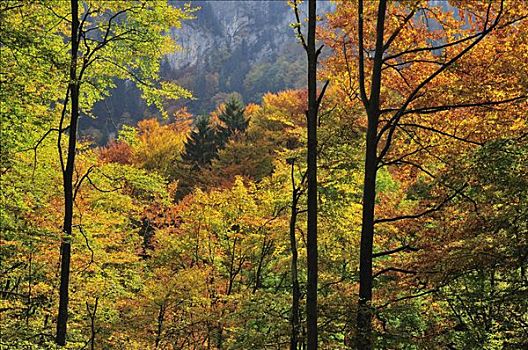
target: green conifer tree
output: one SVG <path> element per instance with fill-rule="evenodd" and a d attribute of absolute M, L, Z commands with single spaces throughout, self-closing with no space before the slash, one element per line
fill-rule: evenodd
<path fill-rule="evenodd" d="M 242 102 L 237 99 L 231 98 L 225 105 L 225 109 L 219 118 L 224 124 L 224 126 L 220 127 L 218 138 L 220 147 L 221 148 L 226 144 L 229 138 L 233 135 L 237 133 L 243 133 L 247 128 L 249 123 L 249 119 L 244 116 L 244 111 L 245 107 Z"/>
<path fill-rule="evenodd" d="M 194 167 L 201 167 L 210 164 L 212 160 L 216 157 L 218 149 L 218 145 L 216 141 L 216 134 L 210 124 L 210 117 L 205 115 L 197 118 L 195 122 L 195 129 L 191 134 L 185 144 L 185 151 L 181 158 L 187 162 L 192 163 Z"/>

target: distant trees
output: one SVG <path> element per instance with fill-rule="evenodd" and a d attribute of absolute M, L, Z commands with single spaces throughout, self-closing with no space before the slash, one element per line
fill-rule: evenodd
<path fill-rule="evenodd" d="M 210 116 L 204 115 L 206 116 L 200 116 L 195 119 L 194 125 L 194 129 L 189 136 L 185 143 L 185 147 L 182 159 L 192 164 L 196 168 L 202 167 L 210 164 L 212 160 L 216 157 L 218 151 L 217 136 L 216 132 L 210 123 Z"/>
<path fill-rule="evenodd" d="M 221 122 L 219 136 L 220 136 L 220 143 L 224 145 L 226 144 L 228 139 L 237 133 L 241 133 L 245 132 L 249 124 L 249 120 L 245 117 L 244 112 L 244 105 L 240 101 L 235 99 L 231 99 L 224 106 L 222 111 L 218 117 Z"/>
<path fill-rule="evenodd" d="M 210 165 L 213 159 L 217 158 L 218 151 L 224 148 L 229 140 L 231 138 L 238 134 L 244 133 L 248 126 L 249 120 L 245 117 L 244 112 L 245 106 L 238 100 L 233 98 L 220 107 L 216 117 L 206 116 L 201 116 L 195 119 L 195 128 L 191 133 L 185 144 L 185 150 L 182 156 L 183 160 L 193 164 L 193 167 L 201 167 Z"/>

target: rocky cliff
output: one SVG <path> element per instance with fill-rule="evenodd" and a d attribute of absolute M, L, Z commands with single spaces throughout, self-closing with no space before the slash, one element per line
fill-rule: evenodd
<path fill-rule="evenodd" d="M 169 71 L 164 74 L 167 79 L 175 79 L 193 91 L 198 100 L 188 106 L 196 112 L 206 112 L 225 99 L 227 94 L 238 93 L 245 102 L 257 102 L 263 93 L 301 86 L 304 82 L 304 55 L 291 26 L 294 21 L 294 13 L 286 1 L 194 1 L 193 6 L 200 9 L 196 12 L 196 19 L 188 22 L 180 29 L 174 30 L 172 34 L 183 49 L 166 58 Z M 328 12 L 334 6 L 328 1 L 319 1 L 319 13 Z"/>
<path fill-rule="evenodd" d="M 191 101 L 181 101 L 175 108 L 184 105 L 194 114 L 208 113 L 232 95 L 236 95 L 245 102 L 258 102 L 264 93 L 299 87 L 305 85 L 305 55 L 291 26 L 294 21 L 294 14 L 287 1 L 191 1 L 192 7 L 196 9 L 195 18 L 184 23 L 182 28 L 171 30 L 171 34 L 182 49 L 169 55 L 162 66 L 162 75 L 164 79 L 176 81 L 193 92 L 195 99 Z M 120 83 L 110 98 L 96 108 L 97 120 L 88 120 L 83 123 L 84 130 L 91 129 L 92 134 L 98 130 L 103 138 L 124 123 L 132 124 L 145 117 L 157 113 L 139 101 L 139 94 L 131 84 Z M 335 6 L 328 1 L 318 1 L 319 13 L 329 12 Z M 182 6 L 184 1 L 171 1 L 174 6 Z M 301 8 L 302 14 L 305 18 L 306 9 Z"/>

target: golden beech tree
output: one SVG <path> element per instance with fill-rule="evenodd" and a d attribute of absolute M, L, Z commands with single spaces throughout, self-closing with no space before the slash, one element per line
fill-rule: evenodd
<path fill-rule="evenodd" d="M 281 236 L 286 224 L 283 199 L 263 190 L 259 191 L 253 183 L 244 184 L 242 177 L 237 177 L 231 187 L 204 192 L 198 189 L 175 207 L 175 219 L 170 222 L 154 220 L 154 224 L 157 228 L 151 262 L 155 279 L 168 280 L 161 286 L 155 287 L 158 291 L 149 294 L 147 301 L 153 306 L 157 305 L 159 313 L 155 342 L 170 344 L 206 344 L 213 348 L 222 348 L 240 339 L 233 338 L 232 330 L 239 324 L 228 315 L 236 314 L 249 297 L 269 288 L 275 282 L 270 276 L 277 262 L 272 262 L 272 257 L 282 250 Z M 180 285 L 193 284 L 188 293 L 182 290 Z M 255 315 L 251 317 L 258 319 L 261 315 Z M 178 304 L 170 301 L 179 300 Z"/>
<path fill-rule="evenodd" d="M 391 2 L 384 0 L 363 2 L 359 1 L 338 3 L 336 12 L 329 16 L 331 30 L 321 34 L 337 53 L 328 60 L 327 75 L 339 84 L 350 105 L 361 104 L 366 118 L 365 172 L 363 198 L 363 216 L 360 255 L 360 285 L 357 314 L 356 347 L 360 350 L 373 348 L 372 318 L 376 305 L 372 305 L 374 280 L 384 273 L 406 273 L 405 269 L 387 268 L 374 273 L 374 259 L 409 249 L 408 246 L 395 247 L 383 252 L 375 253 L 375 232 L 384 224 L 419 218 L 438 211 L 449 201 L 458 196 L 463 196 L 466 184 L 450 188 L 449 194 L 429 201 L 425 208 L 404 208 L 387 217 L 375 214 L 377 177 L 380 168 L 403 165 L 415 168 L 410 174 L 424 173 L 436 179 L 436 170 L 428 170 L 425 165 L 427 160 L 439 167 L 449 167 L 453 159 L 448 155 L 462 145 L 479 145 L 493 138 L 493 129 L 518 129 L 522 111 L 526 109 L 526 91 L 525 78 L 511 75 L 508 71 L 513 63 L 516 70 L 526 72 L 526 60 L 515 60 L 525 56 L 525 36 L 522 28 L 527 16 L 526 9 L 521 2 L 492 1 L 488 2 L 459 1 L 447 4 L 425 1 Z"/>

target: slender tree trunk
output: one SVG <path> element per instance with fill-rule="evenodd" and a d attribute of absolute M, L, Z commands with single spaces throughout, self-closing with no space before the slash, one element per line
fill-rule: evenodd
<path fill-rule="evenodd" d="M 95 324 L 99 297 L 96 297 L 94 302 L 93 311 L 91 310 L 89 305 L 86 301 L 86 306 L 88 314 L 90 318 L 90 328 L 91 332 L 90 341 L 90 348 L 91 350 L 95 350 L 96 336 L 96 329 Z"/>
<path fill-rule="evenodd" d="M 292 183 L 292 195 L 291 212 L 289 228 L 291 251 L 291 267 L 292 297 L 291 326 L 290 346 L 290 350 L 297 350 L 298 348 L 299 337 L 301 325 L 300 324 L 300 287 L 298 277 L 298 253 L 296 235 L 295 235 L 298 211 L 299 188 L 296 188 L 294 176 L 294 160 L 292 159 L 291 167 L 292 167 L 291 177 Z"/>
<path fill-rule="evenodd" d="M 31 302 L 32 304 L 32 294 L 33 272 L 32 264 L 33 260 L 33 250 L 32 241 L 30 241 L 30 249 L 28 263 L 28 288 L 27 299 L 26 320 L 26 326 L 29 326 L 29 321 L 32 307 Z"/>
<path fill-rule="evenodd" d="M 57 322 L 56 344 L 64 346 L 66 342 L 68 311 L 71 246 L 71 241 L 73 217 L 73 179 L 76 149 L 77 125 L 79 114 L 79 83 L 77 80 L 77 61 L 79 40 L 78 39 L 79 22 L 78 13 L 78 4 L 77 0 L 71 0 L 71 53 L 69 90 L 71 103 L 71 115 L 69 129 L 69 134 L 66 165 L 63 171 L 64 206 L 63 235 L 61 245 L 61 268 L 60 275 L 59 306 Z"/>
<path fill-rule="evenodd" d="M 253 289 L 253 293 L 256 293 L 257 290 L 262 287 L 262 275 L 264 267 L 266 254 L 267 255 L 268 255 L 273 243 L 271 242 L 273 241 L 267 241 L 266 237 L 264 237 L 262 244 L 262 246 L 256 273 L 255 274 L 255 284 Z"/>
<path fill-rule="evenodd" d="M 165 302 L 163 302 L 160 306 L 157 321 L 157 327 L 155 343 L 155 349 L 158 349 L 161 342 L 161 337 L 163 329 L 163 325 L 165 313 Z"/>
<path fill-rule="evenodd" d="M 357 348 L 362 350 L 371 349 L 371 326 L 372 312 L 371 308 L 372 292 L 372 259 L 374 228 L 374 217 L 376 186 L 376 151 L 377 147 L 375 126 L 371 125 L 375 122 L 369 120 L 369 127 L 367 133 L 367 143 L 364 180 L 363 202 L 362 223 L 360 250 L 360 283 L 358 307 L 357 322 Z"/>
<path fill-rule="evenodd" d="M 306 317 L 307 317 L 307 346 L 308 350 L 316 350 L 318 347 L 318 329 L 317 325 L 318 311 L 317 298 L 318 274 L 317 220 L 318 209 L 317 204 L 317 105 L 317 53 L 315 45 L 316 15 L 316 0 L 309 0 L 308 19 L 308 31 L 306 48 L 308 61 L 308 100 L 307 123 L 307 141 L 308 145 L 307 154 L 307 181 L 308 185 L 307 202 L 307 268 L 308 272 L 307 283 Z"/>
<path fill-rule="evenodd" d="M 365 88 L 363 57 L 363 51 L 360 56 L 360 84 L 362 91 L 362 99 L 368 116 L 368 126 L 366 140 L 365 166 L 363 196 L 362 226 L 360 248 L 360 283 L 357 316 L 357 327 L 356 346 L 358 350 L 369 350 L 373 348 L 372 327 L 372 286 L 373 282 L 372 265 L 376 187 L 378 159 L 377 149 L 378 145 L 378 124 L 380 113 L 380 97 L 382 72 L 384 36 L 384 24 L 386 12 L 386 0 L 379 0 L 376 31 L 376 44 L 373 64 L 369 98 L 366 97 Z M 363 50 L 363 4 L 360 0 L 358 4 L 359 14 L 359 30 L 360 50 Z"/>

